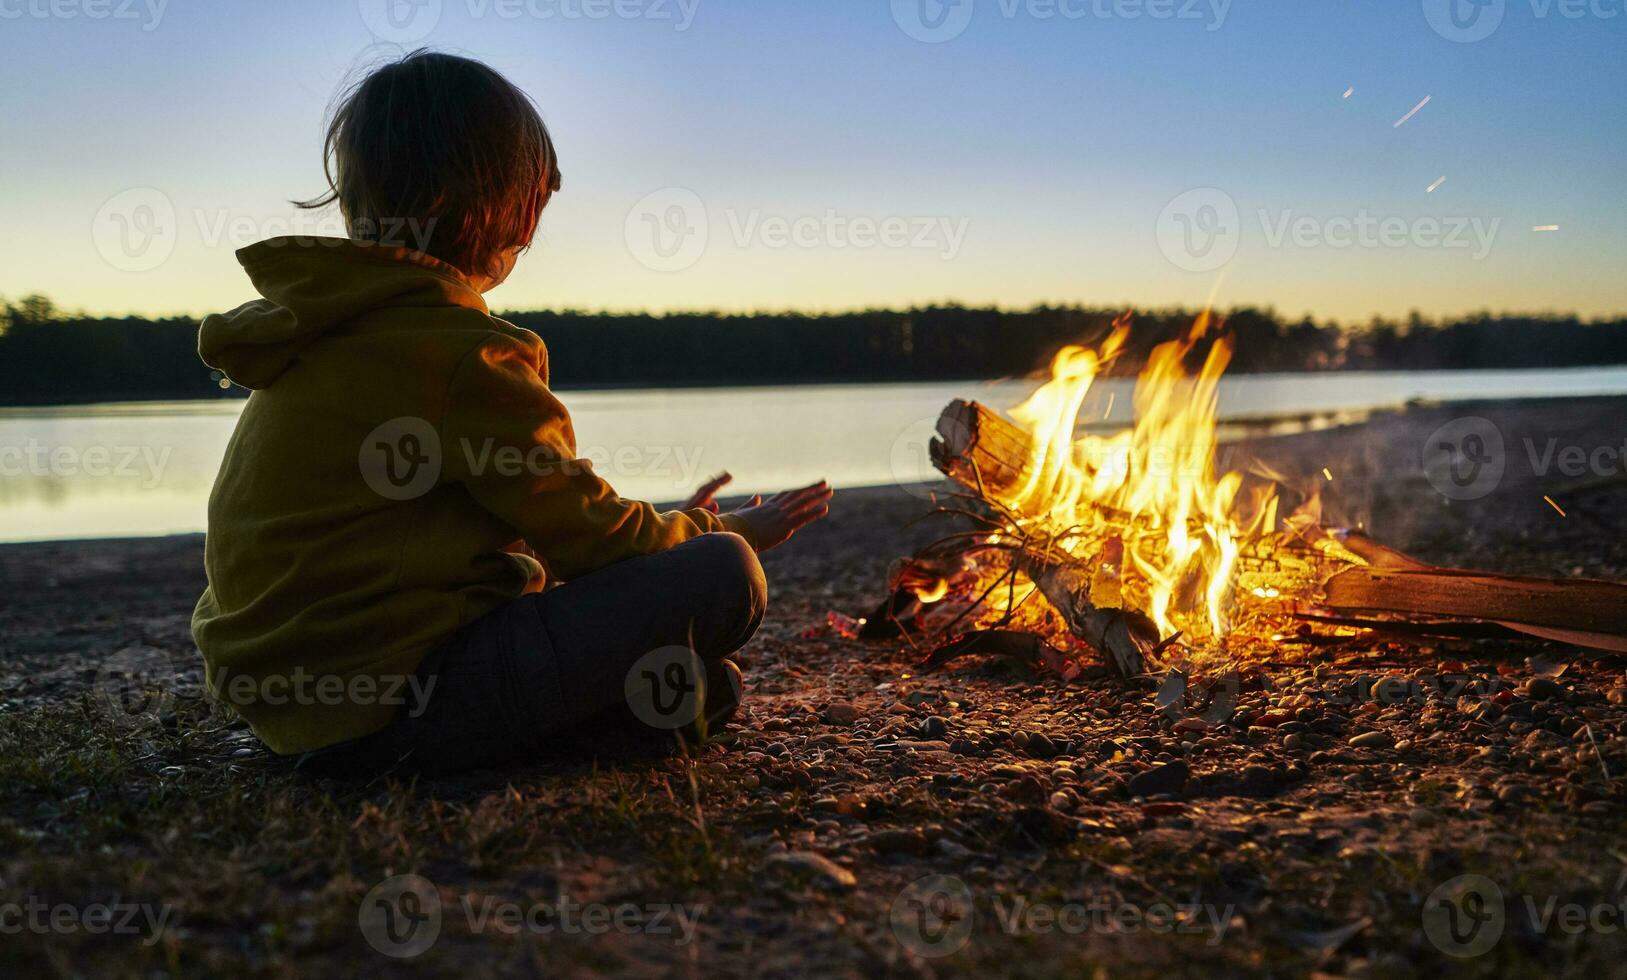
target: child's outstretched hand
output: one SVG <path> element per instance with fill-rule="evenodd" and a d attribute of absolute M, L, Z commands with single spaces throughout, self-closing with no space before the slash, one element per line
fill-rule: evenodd
<path fill-rule="evenodd" d="M 801 528 L 826 516 L 833 491 L 824 480 L 816 484 L 800 489 L 778 493 L 763 501 L 759 495 L 733 512 L 750 526 L 755 538 L 757 550 L 763 552 L 782 544 Z"/>
<path fill-rule="evenodd" d="M 682 509 L 704 509 L 716 514 L 719 510 L 719 506 L 715 498 L 718 491 L 732 481 L 732 475 L 726 471 L 710 479 L 704 484 L 683 504 Z"/>

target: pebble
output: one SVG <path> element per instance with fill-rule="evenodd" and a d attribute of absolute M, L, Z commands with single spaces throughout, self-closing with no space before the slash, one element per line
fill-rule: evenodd
<path fill-rule="evenodd" d="M 1496 791 L 1497 799 L 1505 803 L 1516 802 L 1529 796 L 1529 791 L 1524 787 L 1518 784 L 1507 783 L 1499 786 Z"/>
<path fill-rule="evenodd" d="M 832 703 L 825 708 L 824 719 L 829 723 L 839 725 L 850 725 L 857 721 L 862 715 L 861 709 L 851 703 L 838 701 Z"/>
<path fill-rule="evenodd" d="M 811 851 L 792 851 L 782 854 L 771 855 L 766 863 L 770 866 L 778 866 L 811 873 L 818 881 L 827 886 L 845 890 L 857 886 L 857 879 L 854 873 L 822 855 Z"/>
<path fill-rule="evenodd" d="M 1351 746 L 1361 748 L 1388 748 L 1394 745 L 1394 739 L 1387 732 L 1379 731 L 1368 731 L 1353 737 L 1348 741 Z"/>
<path fill-rule="evenodd" d="M 1183 761 L 1174 761 L 1153 768 L 1137 774 L 1129 779 L 1127 786 L 1128 792 L 1133 796 L 1150 796 L 1164 794 L 1177 794 L 1183 791 L 1190 774 L 1190 766 Z"/>
<path fill-rule="evenodd" d="M 1030 735 L 1024 748 L 1030 755 L 1041 758 L 1049 758 L 1057 754 L 1057 746 L 1047 735 L 1036 733 Z"/>
<path fill-rule="evenodd" d="M 1527 696 L 1532 699 L 1544 701 L 1565 699 L 1569 693 L 1568 689 L 1559 683 L 1549 678 L 1534 678 L 1527 683 Z"/>
<path fill-rule="evenodd" d="M 927 836 L 920 828 L 888 828 L 871 833 L 862 839 L 862 843 L 879 853 L 903 853 L 918 856 L 924 856 L 929 851 L 929 841 Z"/>

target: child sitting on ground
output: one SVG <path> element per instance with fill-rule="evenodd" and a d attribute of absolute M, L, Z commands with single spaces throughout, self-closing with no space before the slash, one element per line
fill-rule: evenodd
<path fill-rule="evenodd" d="M 464 58 L 418 51 L 367 76 L 341 101 L 327 134 L 325 160 L 331 193 L 308 206 L 339 203 L 349 238 L 276 238 L 242 249 L 237 256 L 262 298 L 202 321 L 200 357 L 252 392 L 231 439 L 209 501 L 205 591 L 192 619 L 212 690 L 239 711 L 269 748 L 321 772 L 371 772 L 401 764 L 430 772 L 470 768 L 540 754 L 562 738 L 629 722 L 699 734 L 733 713 L 739 672 L 727 658 L 751 637 L 765 612 L 766 584 L 756 556 L 826 514 L 831 491 L 822 483 L 718 514 L 715 480 L 679 512 L 623 499 L 577 455 L 571 416 L 549 388 L 547 352 L 537 335 L 490 316 L 481 295 L 506 279 L 561 179 L 552 141 L 530 99 L 490 67 Z"/>

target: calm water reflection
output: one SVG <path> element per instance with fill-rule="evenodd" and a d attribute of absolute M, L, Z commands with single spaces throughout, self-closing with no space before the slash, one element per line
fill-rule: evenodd
<path fill-rule="evenodd" d="M 939 411 L 951 397 L 972 397 L 1004 408 L 1031 389 L 1030 382 L 893 384 L 718 389 L 589 391 L 561 395 L 575 416 L 581 451 L 626 496 L 663 501 L 681 497 L 711 472 L 729 469 L 739 492 L 770 490 L 828 477 L 837 487 L 916 482 L 932 474 L 924 452 Z M 241 401 L 148 403 L 0 410 L 0 541 L 140 535 L 202 530 L 209 486 L 242 405 Z M 1357 410 L 1423 398 L 1447 400 L 1627 393 L 1627 367 L 1560 371 L 1356 373 L 1238 376 L 1222 382 L 1222 416 L 1234 420 Z M 1130 385 L 1111 381 L 1093 389 L 1085 414 L 1113 427 L 1130 419 Z"/>

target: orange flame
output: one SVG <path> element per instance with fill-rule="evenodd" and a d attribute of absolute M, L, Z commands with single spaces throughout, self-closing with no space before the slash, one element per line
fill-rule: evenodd
<path fill-rule="evenodd" d="M 1081 407 L 1102 369 L 1122 350 L 1129 331 L 1129 315 L 1118 318 L 1109 337 L 1095 349 L 1067 346 L 1053 360 L 1051 378 L 1010 414 L 1034 436 L 1026 481 L 1008 505 L 1024 519 L 1024 528 L 1054 535 L 1056 546 L 1077 557 L 1096 557 L 1112 538 L 1123 540 L 1125 586 L 1166 637 L 1181 632 L 1189 642 L 1222 642 L 1228 633 L 1234 570 L 1240 548 L 1275 526 L 1277 505 L 1274 487 L 1262 487 L 1245 506 L 1238 501 L 1244 478 L 1238 472 L 1214 473 L 1219 380 L 1231 359 L 1231 342 L 1225 336 L 1212 341 L 1196 376 L 1188 373 L 1184 361 L 1209 334 L 1211 322 L 1205 311 L 1184 338 L 1156 346 L 1135 386 L 1133 427 L 1110 435 L 1076 435 Z"/>

